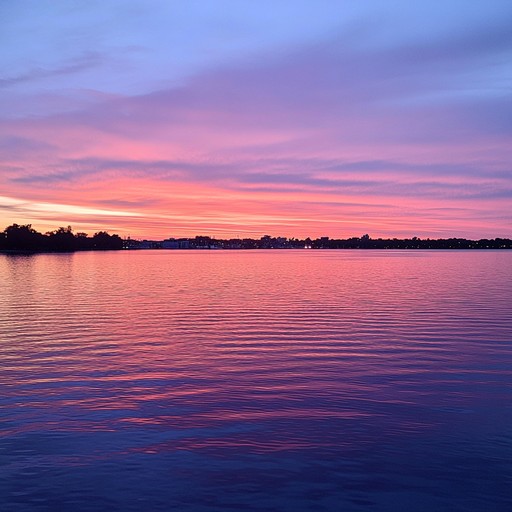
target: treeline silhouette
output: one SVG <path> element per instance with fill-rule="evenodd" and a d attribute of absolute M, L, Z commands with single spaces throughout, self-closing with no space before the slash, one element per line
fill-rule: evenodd
<path fill-rule="evenodd" d="M 512 249 L 512 240 L 504 238 L 471 240 L 462 238 L 434 239 L 421 239 L 417 237 L 413 237 L 409 239 L 400 239 L 396 238 L 388 239 L 372 239 L 367 234 L 360 238 L 353 238 L 342 240 L 334 240 L 319 239 L 311 242 L 312 248 L 340 249 L 428 249 Z"/>
<path fill-rule="evenodd" d="M 396 238 L 388 239 L 381 238 L 373 239 L 367 234 L 360 237 L 354 237 L 346 239 L 332 239 L 328 237 L 297 239 L 299 238 L 273 237 L 266 235 L 258 239 L 247 238 L 239 239 L 216 239 L 206 236 L 198 236 L 191 238 L 168 239 L 161 241 L 139 240 L 128 239 L 124 241 L 126 249 L 302 249 L 306 248 L 313 249 L 512 249 L 512 240 L 503 238 L 472 240 L 459 238 L 437 239 L 422 239 L 415 237 L 408 239 L 400 239 Z"/>
<path fill-rule="evenodd" d="M 43 252 L 67 252 L 87 250 L 151 249 L 330 249 L 512 249 L 512 240 L 505 238 L 471 240 L 460 238 L 436 239 L 413 237 L 409 239 L 385 239 L 381 238 L 373 239 L 367 234 L 346 239 L 332 239 L 328 237 L 297 239 L 299 238 L 273 237 L 266 235 L 258 239 L 247 238 L 241 239 L 216 239 L 206 236 L 176 239 L 172 238 L 160 241 L 136 240 L 130 238 L 123 240 L 116 234 L 111 235 L 104 231 L 97 232 L 91 237 L 84 233 L 74 233 L 71 227 L 62 227 L 44 234 L 37 232 L 30 224 L 24 225 L 13 224 L 0 233 L 0 251 Z"/>
<path fill-rule="evenodd" d="M 56 230 L 43 234 L 32 228 L 31 224 L 23 225 L 13 224 L 5 229 L 0 235 L 0 250 L 7 251 L 48 252 L 68 252 L 84 250 L 117 250 L 123 248 L 123 241 L 117 234 L 111 235 L 104 231 L 97 232 L 94 236 L 90 237 L 85 233 L 80 232 L 75 234 L 70 226 L 66 227 L 61 227 Z"/>

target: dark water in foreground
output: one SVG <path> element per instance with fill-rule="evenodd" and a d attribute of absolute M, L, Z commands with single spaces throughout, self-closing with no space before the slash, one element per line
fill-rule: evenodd
<path fill-rule="evenodd" d="M 5 511 L 336 511 L 512 511 L 512 252 L 279 251 L 207 252 L 149 251 L 0 257 L 0 510 Z"/>

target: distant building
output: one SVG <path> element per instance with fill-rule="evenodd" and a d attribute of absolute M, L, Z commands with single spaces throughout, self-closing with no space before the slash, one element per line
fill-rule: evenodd
<path fill-rule="evenodd" d="M 162 248 L 165 249 L 189 249 L 190 245 L 190 243 L 188 239 L 177 239 L 171 238 L 163 241 L 162 242 Z"/>
<path fill-rule="evenodd" d="M 165 249 L 178 249 L 179 247 L 179 243 L 177 240 L 173 239 L 168 239 L 163 241 L 162 242 L 162 248 Z"/>

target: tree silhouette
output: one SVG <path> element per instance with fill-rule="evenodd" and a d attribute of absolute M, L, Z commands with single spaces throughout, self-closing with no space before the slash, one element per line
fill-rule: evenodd
<path fill-rule="evenodd" d="M 4 241 L 6 249 L 32 251 L 45 246 L 45 240 L 43 235 L 32 228 L 31 224 L 23 225 L 14 224 L 4 229 Z"/>
<path fill-rule="evenodd" d="M 36 252 L 46 251 L 57 252 L 69 252 L 79 250 L 115 250 L 122 249 L 123 245 L 122 239 L 117 235 L 109 235 L 106 231 L 101 231 L 97 233 L 91 238 L 85 233 L 74 234 L 71 226 L 64 227 L 60 227 L 56 230 L 48 232 L 43 235 L 32 228 L 31 224 L 23 225 L 13 224 L 0 233 L 0 250 Z"/>
<path fill-rule="evenodd" d="M 66 227 L 68 228 L 60 227 L 55 231 L 47 233 L 48 238 L 49 242 L 49 246 L 53 251 L 64 252 L 69 252 L 75 250 L 76 246 L 76 242 L 75 237 L 73 234 L 71 226 Z"/>
<path fill-rule="evenodd" d="M 94 249 L 107 250 L 113 250 L 122 249 L 123 245 L 122 239 L 117 235 L 110 235 L 104 231 L 100 231 L 93 236 L 93 241 L 92 246 Z"/>

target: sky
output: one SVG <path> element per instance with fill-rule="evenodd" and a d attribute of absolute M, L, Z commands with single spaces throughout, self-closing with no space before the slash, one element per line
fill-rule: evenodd
<path fill-rule="evenodd" d="M 512 237 L 512 2 L 508 0 L 365 0 L 261 0 L 254 2 L 247 0 L 19 0 L 0 2 L 0 230 L 13 223 L 30 224 L 42 233 L 65 225 L 90 234 L 103 229 L 126 237 L 159 239 L 195 235 L 223 238 L 272 236 L 344 238 L 368 233 L 373 237 L 455 237 L 478 238 Z"/>

